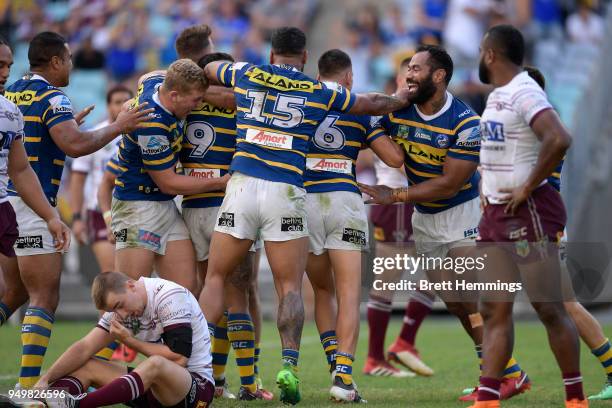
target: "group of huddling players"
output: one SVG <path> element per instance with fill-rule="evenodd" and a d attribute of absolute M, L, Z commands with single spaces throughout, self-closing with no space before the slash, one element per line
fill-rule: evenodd
<path fill-rule="evenodd" d="M 541 291 L 554 285 L 544 279 L 560 269 L 558 244 L 567 219 L 559 191 L 559 170 L 571 138 L 545 96 L 543 79 L 535 69 L 523 70 L 524 43 L 520 32 L 510 25 L 491 27 L 481 42 L 480 79 L 494 87 L 482 118 L 446 90 L 453 73 L 453 61 L 442 47 L 422 46 L 399 66 L 396 94 L 352 94 L 353 75 L 349 55 L 335 48 L 319 57 L 317 80 L 301 73 L 307 60 L 306 37 L 298 28 L 284 27 L 273 32 L 270 64 L 258 66 L 233 60 L 229 54 L 215 52 L 207 25 L 187 28 L 176 39 L 177 60 L 166 69 L 142 76 L 136 95 L 121 85 L 108 91 L 108 120 L 88 131 L 79 128 L 91 107 L 75 115 L 69 98 L 59 89 L 67 85 L 72 67 L 70 49 L 61 35 L 46 31 L 35 36 L 28 51 L 31 73 L 2 90 L 0 124 L 0 259 L 6 287 L 0 303 L 0 325 L 28 301 L 23 323 L 21 369 L 17 388 L 67 389 L 66 398 L 46 400 L 48 406 L 95 407 L 108 405 L 206 407 L 217 397 L 236 398 L 227 387 L 224 372 L 230 345 L 234 348 L 240 377 L 239 400 L 274 399 L 273 394 L 264 388 L 257 368 L 261 325 L 256 280 L 259 251 L 265 248 L 278 297 L 277 323 L 282 347 L 282 366 L 276 377 L 282 403 L 295 404 L 301 400 L 298 364 L 304 312 L 301 290 L 304 270 L 314 288 L 316 321 L 331 377 L 330 399 L 341 402 L 365 402 L 351 376 L 358 337 L 362 257 L 369 244 L 368 222 L 362 192 L 372 197 L 377 255 L 394 252 L 397 245 L 414 239 L 417 254 L 440 258 L 467 256 L 480 247 L 497 260 L 494 277 L 509 282 L 522 275 L 533 305 L 549 333 L 549 341 L 563 375 L 567 407 L 587 407 L 580 374 L 578 332 L 608 372 L 612 371 L 612 350 L 597 321 L 568 294 L 541 301 Z M 97 326 L 74 344 L 44 373 L 40 373 L 57 308 L 62 257 L 71 235 L 54 208 L 66 155 L 74 157 L 71 191 L 76 205 L 74 230 L 79 241 L 91 241 L 102 270 L 92 284 L 92 299 L 102 314 Z M 461 398 L 477 407 L 498 407 L 500 401 L 530 389 L 530 380 L 513 357 L 512 298 L 454 299 L 438 293 L 473 341 L 482 367 L 478 385 Z M 401 377 L 432 374 L 414 347 L 416 333 L 436 294 L 416 291 L 407 307 L 402 331 L 385 356 L 383 348 L 392 300 L 388 294 L 372 290 L 368 307 L 370 346 L 364 372 L 370 375 Z M 355 166 L 359 151 L 369 147 L 378 158 L 379 186 L 357 184 Z M 148 357 L 133 369 L 108 361 L 119 344 Z M 4 88 L 12 60 L 11 50 L 4 41 L 0 47 L 0 82 Z M 86 176 L 90 178 L 98 194 L 83 195 Z M 85 237 L 81 209 L 85 199 L 89 237 Z M 444 279 L 440 271 L 424 271 L 432 283 Z M 612 398 L 612 387 L 608 382 L 596 399 Z M 389 360 L 406 366 L 411 372 L 393 367 Z M 513 243 L 504 250 L 493 243 Z M 174 197 L 182 196 L 180 212 Z"/>

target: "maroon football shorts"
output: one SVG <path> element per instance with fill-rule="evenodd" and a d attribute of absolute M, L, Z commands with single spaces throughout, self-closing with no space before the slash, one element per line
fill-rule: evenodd
<path fill-rule="evenodd" d="M 108 235 L 106 225 L 104 221 L 103 215 L 99 211 L 91 210 L 87 210 L 87 227 L 89 242 L 92 244 L 101 241 L 107 241 Z"/>
<path fill-rule="evenodd" d="M 370 218 L 374 226 L 374 239 L 379 242 L 400 243 L 412 242 L 412 225 L 411 220 L 414 209 L 413 205 L 405 203 L 390 205 L 373 205 L 370 214 Z"/>
<path fill-rule="evenodd" d="M 13 246 L 18 236 L 18 229 L 15 212 L 10 202 L 7 201 L 0 204 L 0 253 L 8 257 L 15 257 L 16 255 Z"/>

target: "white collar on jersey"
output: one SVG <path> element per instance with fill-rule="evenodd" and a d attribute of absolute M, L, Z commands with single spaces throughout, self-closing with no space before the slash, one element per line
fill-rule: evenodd
<path fill-rule="evenodd" d="M 173 116 L 175 115 L 169 111 L 161 102 L 159 98 L 159 92 L 160 91 L 156 90 L 152 97 L 153 101 L 165 111 L 170 115 Z M 160 85 L 156 86 L 159 87 L 159 86 Z"/>
<path fill-rule="evenodd" d="M 422 119 L 426 121 L 430 121 L 435 119 L 439 117 L 443 114 L 449 109 L 450 109 L 453 99 L 453 95 L 449 92 L 447 90 L 446 95 L 447 97 L 444 106 L 439 111 L 432 115 L 427 115 L 421 112 L 416 104 L 415 107 L 417 113 Z"/>
<path fill-rule="evenodd" d="M 50 83 L 45 79 L 45 78 L 38 74 L 33 74 L 30 79 L 31 80 L 41 80 L 48 84 Z"/>

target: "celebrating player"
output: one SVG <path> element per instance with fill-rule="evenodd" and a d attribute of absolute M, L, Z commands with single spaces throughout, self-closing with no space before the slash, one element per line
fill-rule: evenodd
<path fill-rule="evenodd" d="M 101 271 L 111 271 L 114 267 L 114 247 L 108 240 L 107 230 L 102 213 L 99 209 L 97 201 L 97 193 L 107 162 L 116 155 L 118 148 L 118 140 L 116 139 L 94 153 L 76 158 L 73 162 L 70 184 L 71 207 L 73 211 L 73 222 L 72 226 L 73 232 L 80 244 L 90 243 Z M 108 90 L 106 97 L 108 118 L 95 126 L 93 130 L 104 127 L 115 121 L 124 103 L 133 97 L 133 93 L 123 85 L 116 85 Z M 84 201 L 86 213 L 85 222 L 82 218 Z M 87 197 L 84 197 L 84 191 L 88 191 Z"/>
<path fill-rule="evenodd" d="M 556 242 L 563 232 L 566 216 L 561 196 L 546 180 L 555 170 L 571 143 L 571 138 L 548 101 L 544 92 L 522 67 L 524 55 L 524 41 L 521 32 L 509 25 L 501 25 L 490 28 L 482 40 L 479 71 L 481 82 L 492 84 L 495 88 L 488 98 L 482 121 L 484 134 L 481 157 L 483 175 L 482 192 L 487 201 L 479 228 L 481 240 L 485 243 L 507 242 L 513 245 L 503 248 L 487 247 L 493 266 L 485 269 L 489 279 L 498 279 L 504 282 L 513 281 L 522 275 L 526 290 L 538 315 L 546 327 L 551 348 L 561 369 L 566 393 L 566 406 L 574 408 L 589 406 L 584 397 L 579 365 L 579 345 L 576 330 L 564 307 L 560 294 L 558 246 Z M 513 346 L 512 298 L 506 295 L 503 302 L 493 296 L 483 299 L 481 308 L 485 326 L 484 341 L 483 369 L 475 407 L 499 407 L 500 377 Z"/>
<path fill-rule="evenodd" d="M 367 359 L 362 371 L 368 375 L 388 377 L 405 377 L 407 372 L 396 368 L 387 361 L 384 350 L 385 337 L 391 316 L 393 295 L 392 291 L 378 291 L 372 288 L 369 294 L 367 309 L 367 317 L 369 333 Z M 397 361 L 419 375 L 432 376 L 434 371 L 422 361 L 415 345 L 415 341 L 418 329 L 431 310 L 434 295 L 425 291 L 417 291 L 411 294 L 406 309 L 400 334 L 388 350 L 388 359 Z M 392 257 L 405 248 L 405 243 L 412 242 L 412 228 L 411 217 L 413 213 L 413 204 L 403 202 L 390 205 L 373 205 L 370 212 L 370 218 L 374 226 L 374 234 L 376 257 Z M 387 166 L 379 159 L 374 156 L 374 167 L 377 183 L 394 188 L 408 187 L 405 171 Z M 409 69 L 410 57 L 401 61 L 395 80 L 396 90 L 408 87 L 406 80 Z M 405 270 L 387 269 L 376 278 L 386 282 L 394 282 Z"/>
<path fill-rule="evenodd" d="M 281 337 L 284 368 L 277 375 L 282 401 L 296 404 L 300 399 L 296 370 L 304 315 L 301 288 L 307 255 L 308 231 L 305 218 L 305 193 L 302 180 L 309 137 L 330 110 L 360 114 L 381 114 L 398 109 L 407 103 L 405 95 L 395 98 L 380 94 L 353 95 L 341 86 L 331 88 L 300 73 L 307 59 L 305 34 L 296 28 L 279 28 L 272 36 L 272 48 L 269 65 L 256 66 L 245 63 L 214 62 L 207 65 L 205 73 L 212 82 L 234 88 L 238 107 L 237 124 L 238 133 L 236 151 L 230 170 L 233 174 L 222 205 L 211 244 L 207 281 L 200 298 L 201 305 L 211 321 L 217 321 L 223 312 L 224 303 L 223 290 L 225 279 L 237 267 L 255 240 L 259 237 L 264 241 L 279 298 L 278 326 Z"/>
<path fill-rule="evenodd" d="M 91 153 L 102 148 L 121 133 L 133 130 L 142 125 L 151 111 L 144 105 L 136 109 L 121 112 L 114 123 L 100 129 L 89 131 L 78 130 L 80 123 L 93 106 L 74 116 L 70 100 L 58 87 L 67 86 L 72 65 L 70 50 L 64 38 L 53 32 L 43 32 L 36 35 L 30 43 L 28 54 L 32 76 L 19 80 L 7 88 L 5 95 L 19 107 L 24 117 L 25 145 L 28 158 L 50 204 L 55 206 L 66 154 L 75 157 Z M 9 293 L 21 292 L 20 296 L 15 296 L 0 303 L 7 317 L 29 298 L 30 302 L 22 326 L 22 337 L 23 350 L 19 382 L 22 387 L 29 388 L 37 381 L 53 327 L 54 315 L 59 299 L 59 287 L 62 257 L 54 237 L 48 229 L 47 222 L 33 211 L 18 194 L 12 181 L 8 187 L 9 199 L 16 214 L 20 235 L 15 244 L 19 268 L 11 267 L 5 272 Z M 9 305 L 9 301 L 20 301 Z"/>
<path fill-rule="evenodd" d="M 92 297 L 97 308 L 105 312 L 96 327 L 66 350 L 37 383 L 37 387 L 63 389 L 69 391 L 63 400 L 47 400 L 48 406 L 90 408 L 125 403 L 135 407 L 176 406 L 191 408 L 206 407 L 213 399 L 214 389 L 211 364 L 210 341 L 206 320 L 194 296 L 185 288 L 173 282 L 156 278 L 141 278 L 135 281 L 120 272 L 103 272 L 96 277 L 92 286 Z M 148 357 L 134 369 L 93 358 L 96 351 L 114 339 L 118 340 Z M 98 388 L 93 392 L 83 394 L 91 385 Z"/>
<path fill-rule="evenodd" d="M 316 130 L 314 137 L 310 139 L 304 176 L 304 185 L 307 191 L 306 202 L 307 223 L 309 228 L 309 253 L 306 271 L 314 289 L 315 299 L 315 315 L 322 343 L 334 378 L 330 393 L 333 400 L 354 402 L 362 400 L 352 382 L 352 368 L 359 331 L 359 307 L 361 287 L 361 260 L 360 252 L 368 249 L 368 221 L 360 191 L 356 184 L 355 167 L 357 156 L 362 146 L 368 146 L 390 166 L 402 167 L 404 152 L 387 136 L 381 128 L 372 126 L 373 119 L 369 116 L 359 116 L 330 112 Z M 318 80 L 330 88 L 341 86 L 350 92 L 353 82 L 352 64 L 349 56 L 341 50 L 333 49 L 324 53 L 318 61 L 319 75 Z M 338 303 L 337 318 L 335 303 L 336 296 Z"/>
<path fill-rule="evenodd" d="M 173 200 L 176 195 L 183 194 L 187 195 L 223 189 L 228 177 L 208 179 L 201 179 L 177 174 L 175 169 L 182 141 L 183 119 L 200 103 L 207 88 L 207 81 L 200 68 L 192 60 L 182 59 L 171 64 L 162 82 L 148 87 L 146 81 L 136 103 L 140 105 L 146 103 L 154 108 L 154 115 L 147 127 L 124 135 L 119 147 L 118 164 L 121 170 L 116 180 L 112 204 L 112 228 L 116 243 L 116 266 L 133 278 L 151 275 L 154 266 L 160 276 L 178 283 L 192 291 L 196 290 L 197 285 L 193 247 L 185 224 Z"/>
<path fill-rule="evenodd" d="M 479 178 L 477 171 L 480 143 L 480 128 L 479 117 L 465 104 L 447 91 L 453 70 L 453 62 L 444 49 L 436 46 L 420 46 L 410 62 L 407 82 L 414 104 L 407 108 L 383 117 L 381 124 L 404 149 L 406 154 L 405 167 L 410 187 L 393 189 L 386 186 L 362 186 L 362 191 L 370 195 L 376 203 L 389 204 L 396 202 L 414 202 L 416 210 L 412 216 L 413 233 L 417 253 L 431 259 L 445 259 L 465 256 L 474 245 L 480 217 L 478 186 Z M 460 293 L 439 292 L 440 296 L 445 302 L 450 312 L 456 315 L 474 342 L 478 357 L 481 357 L 482 324 L 475 299 L 462 297 Z M 508 357 L 505 369 L 504 398 L 508 398 L 529 388 L 529 381 L 514 359 Z M 431 282 L 444 281 L 444 271 L 428 270 L 427 274 Z M 460 397 L 461 401 L 476 398 L 474 394 Z"/>
<path fill-rule="evenodd" d="M 254 327 L 249 311 L 256 302 L 257 290 L 250 291 L 256 278 L 255 254 L 253 249 L 232 276 L 226 288 L 228 295 L 226 299 L 228 312 L 215 326 L 213 341 L 213 368 L 216 385 L 216 393 L 231 398 L 225 382 L 225 369 L 230 341 L 234 348 L 241 379 L 239 399 L 243 400 L 260 399 L 272 399 L 272 395 L 258 386 L 254 362 L 256 341 Z M 228 172 L 235 148 L 236 140 L 236 109 L 222 108 L 203 102 L 186 117 L 186 137 L 182 145 L 180 160 L 187 176 L 206 179 L 225 176 Z M 208 262 L 210 241 L 217 219 L 218 211 L 225 194 L 223 190 L 184 196 L 182 202 L 182 214 L 190 234 L 195 250 L 202 283 L 205 281 Z M 214 61 L 234 61 L 230 55 L 222 53 L 211 53 L 201 58 L 198 64 L 202 68 Z"/>

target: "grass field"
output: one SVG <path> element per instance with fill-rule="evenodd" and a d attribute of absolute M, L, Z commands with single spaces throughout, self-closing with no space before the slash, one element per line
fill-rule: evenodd
<path fill-rule="evenodd" d="M 417 340 L 417 344 L 425 361 L 435 370 L 435 376 L 428 378 L 391 379 L 365 376 L 360 373 L 366 353 L 367 327 L 363 323 L 355 368 L 357 384 L 370 406 L 431 408 L 436 407 L 460 407 L 469 405 L 456 400 L 463 387 L 474 386 L 478 375 L 476 357 L 471 343 L 454 320 L 438 318 L 431 318 L 425 322 Z M 504 403 L 503 407 L 563 407 L 563 390 L 559 372 L 548 349 L 545 332 L 539 324 L 534 322 L 524 322 L 516 325 L 517 333 L 515 355 L 523 367 L 529 374 L 534 385 L 531 391 Z M 304 330 L 300 360 L 300 373 L 303 401 L 299 406 L 306 407 L 338 406 L 327 399 L 330 382 L 323 353 L 314 324 L 308 323 Z M 1 327 L 0 332 L 0 390 L 4 391 L 15 383 L 18 371 L 20 350 L 19 327 Z M 260 366 L 265 386 L 276 393 L 274 379 L 279 366 L 280 352 L 278 335 L 274 325 L 269 322 L 264 327 Z M 89 323 L 57 323 L 54 328 L 46 363 L 52 362 L 69 344 L 83 335 L 93 326 Z M 581 361 L 586 393 L 591 394 L 599 391 L 604 381 L 603 369 L 586 348 L 582 347 Z M 237 392 L 239 381 L 234 363 L 228 365 L 228 377 L 232 391 Z M 400 319 L 394 319 L 388 333 L 388 344 L 397 335 L 400 325 Z M 242 403 L 216 400 L 214 405 L 218 407 L 231 407 L 248 405 Z M 260 406 L 280 406 L 278 400 L 274 402 L 256 402 L 249 405 Z M 593 402 L 592 407 L 612 407 L 612 402 Z M 612 332 L 612 326 L 604 327 L 607 333 Z"/>

